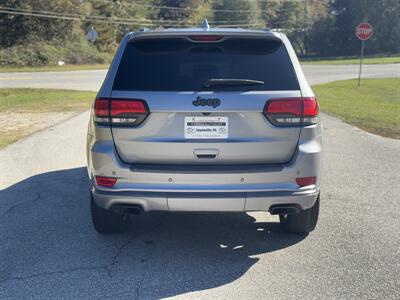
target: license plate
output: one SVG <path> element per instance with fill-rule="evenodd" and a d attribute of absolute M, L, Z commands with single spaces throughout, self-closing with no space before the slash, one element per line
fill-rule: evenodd
<path fill-rule="evenodd" d="M 211 117 L 204 116 L 200 117 L 185 117 L 185 139 L 224 139 L 228 138 L 228 117 Z"/>

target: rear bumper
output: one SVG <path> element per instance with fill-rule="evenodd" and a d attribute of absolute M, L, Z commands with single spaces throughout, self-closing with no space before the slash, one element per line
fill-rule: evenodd
<path fill-rule="evenodd" d="M 255 211 L 268 211 L 272 205 L 281 204 L 293 204 L 298 206 L 302 209 L 306 209 L 312 207 L 318 196 L 319 191 L 316 189 L 309 189 L 301 191 L 291 192 L 236 192 L 192 193 L 156 192 L 124 191 L 114 192 L 97 190 L 93 187 L 92 192 L 95 200 L 98 205 L 104 208 L 109 209 L 116 205 L 126 205 L 139 206 L 144 211 L 210 211 L 232 212 Z"/>
<path fill-rule="evenodd" d="M 322 137 L 321 124 L 302 128 L 298 146 L 296 153 L 290 162 L 275 166 L 244 166 L 210 167 L 204 166 L 200 169 L 179 166 L 175 167 L 144 167 L 124 164 L 119 158 L 112 140 L 95 140 L 89 136 L 88 143 L 88 172 L 91 180 L 94 199 L 98 205 L 108 209 L 117 204 L 127 204 L 139 206 L 145 211 L 268 211 L 271 205 L 280 204 L 295 204 L 304 209 L 311 207 L 316 200 L 320 189 L 322 152 Z M 111 188 L 97 186 L 94 179 L 94 175 L 101 176 L 109 176 L 117 178 L 117 183 Z M 301 188 L 296 183 L 296 178 L 316 176 L 317 180 L 315 185 Z"/>

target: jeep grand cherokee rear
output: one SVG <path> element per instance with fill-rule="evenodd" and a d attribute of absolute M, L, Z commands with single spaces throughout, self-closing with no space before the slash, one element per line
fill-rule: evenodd
<path fill-rule="evenodd" d="M 95 100 L 89 125 L 87 146 L 88 170 L 91 182 L 91 197 L 92 219 L 95 229 L 101 233 L 121 232 L 125 229 L 129 213 L 156 211 L 209 211 L 232 212 L 265 211 L 279 215 L 283 229 L 294 232 L 308 232 L 314 229 L 318 218 L 319 204 L 321 145 L 322 135 L 316 98 L 305 79 L 295 53 L 285 35 L 266 31 L 209 29 L 153 30 L 127 34 L 120 45 L 106 78 Z"/>

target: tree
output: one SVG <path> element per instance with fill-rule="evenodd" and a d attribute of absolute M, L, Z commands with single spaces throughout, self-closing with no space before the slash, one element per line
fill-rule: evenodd
<path fill-rule="evenodd" d="M 161 6 L 158 11 L 156 17 L 164 27 L 171 27 L 194 26 L 198 26 L 201 20 L 205 18 L 209 18 L 209 19 L 213 17 L 211 8 L 211 0 L 183 0 L 179 1 L 173 0 L 155 0 L 155 5 Z M 176 22 L 181 21 L 183 22 Z"/>
<path fill-rule="evenodd" d="M 264 1 L 259 3 L 260 12 L 260 16 L 268 28 L 274 28 L 274 23 L 277 18 L 278 10 L 280 3 L 279 1 Z"/>
<path fill-rule="evenodd" d="M 261 17 L 261 13 L 256 0 L 239 0 L 235 1 L 229 0 L 219 0 L 214 2 L 213 9 L 215 9 L 214 16 L 214 20 L 222 23 L 223 22 L 227 22 L 224 24 L 244 24 L 243 28 L 244 27 L 257 28 L 264 28 L 264 23 Z"/>
<path fill-rule="evenodd" d="M 84 24 L 83 28 L 86 32 L 92 25 L 98 34 L 98 38 L 94 43 L 99 50 L 105 52 L 109 52 L 116 48 L 116 40 L 117 30 L 115 24 L 110 22 L 96 21 L 88 21 Z M 109 18 L 111 20 L 115 14 L 117 10 L 113 2 L 108 2 L 92 1 L 92 8 L 90 14 L 94 16 L 100 16 Z"/>
<path fill-rule="evenodd" d="M 63 40 L 71 34 L 74 28 L 75 21 L 69 20 L 44 18 L 22 15 L 2 14 L 0 20 L 0 47 L 8 47 L 20 44 L 25 44 L 37 41 Z M 53 11 L 62 13 L 66 12 L 74 14 L 79 14 L 85 10 L 81 0 L 55 0 L 51 1 L 45 0 L 2 0 L 2 7 L 5 7 L 22 10 L 27 12 L 32 11 Z"/>
<path fill-rule="evenodd" d="M 400 25 L 398 19 L 400 15 L 400 2 L 396 0 L 383 0 L 379 1 L 369 0 L 354 0 L 350 1 L 344 0 L 331 0 L 330 7 L 334 16 L 333 31 L 331 35 L 332 42 L 335 46 L 334 53 L 342 55 L 356 54 L 359 52 L 360 42 L 354 34 L 355 27 L 362 22 L 369 22 L 374 28 L 375 33 L 371 40 L 366 43 L 367 51 L 370 53 L 385 52 L 390 51 L 394 53 L 399 46 L 400 34 L 399 36 Z"/>
<path fill-rule="evenodd" d="M 284 1 L 277 9 L 276 14 L 276 18 L 272 20 L 272 24 L 273 28 L 277 28 L 286 32 L 292 43 L 297 52 L 304 56 L 305 52 L 304 42 L 305 38 L 305 25 L 304 10 L 304 6 L 303 2 L 297 1 Z"/>
<path fill-rule="evenodd" d="M 236 25 L 258 29 L 267 27 L 284 31 L 288 35 L 299 54 L 328 55 L 354 55 L 359 53 L 360 41 L 353 35 L 356 25 L 367 20 L 374 28 L 375 34 L 366 44 L 366 54 L 387 52 L 398 53 L 400 36 L 400 0 L 394 0 L 220 0 L 46 0 L 1 0 L 1 7 L 18 14 L 1 13 L 0 24 L 0 50 L 8 49 L 9 63 L 19 64 L 26 60 L 33 65 L 38 63 L 43 64 L 61 57 L 73 62 L 88 61 L 102 61 L 102 57 L 109 57 L 115 50 L 123 35 L 127 32 L 137 30 L 141 27 L 155 28 L 159 26 L 170 27 L 199 26 L 202 19 L 207 18 L 212 26 Z M 92 25 L 98 33 L 98 40 L 93 45 L 87 42 L 85 36 Z M 58 16 L 58 18 L 48 18 L 36 16 L 17 15 L 24 12 Z M 71 15 L 75 20 L 65 19 Z M 66 50 L 68 46 L 74 51 Z"/>

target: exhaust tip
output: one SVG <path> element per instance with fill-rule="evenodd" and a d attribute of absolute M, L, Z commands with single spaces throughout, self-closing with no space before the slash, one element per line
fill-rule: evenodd
<path fill-rule="evenodd" d="M 270 214 L 273 215 L 281 215 L 292 214 L 296 214 L 300 211 L 297 205 L 273 205 L 269 210 Z"/>
<path fill-rule="evenodd" d="M 143 212 L 143 210 L 141 206 L 139 205 L 121 204 L 114 204 L 111 209 L 116 213 L 121 214 L 139 214 Z"/>

